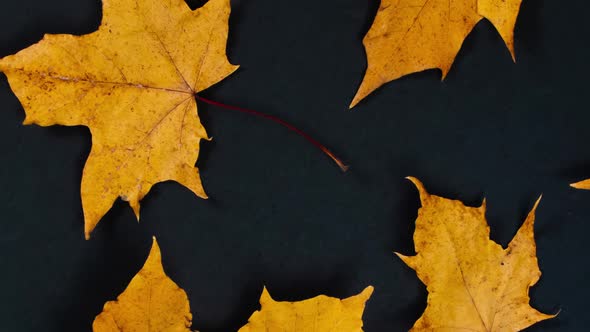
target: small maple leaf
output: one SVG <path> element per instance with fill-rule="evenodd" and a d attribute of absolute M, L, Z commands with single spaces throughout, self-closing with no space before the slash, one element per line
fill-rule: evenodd
<path fill-rule="evenodd" d="M 189 303 L 186 293 L 173 282 L 165 273 L 162 266 L 160 249 L 154 237 L 152 247 L 144 266 L 131 281 L 123 293 L 114 301 L 107 302 L 104 306 L 103 312 L 96 317 L 92 327 L 94 332 L 116 332 L 125 331 L 129 332 L 160 331 L 189 332 L 192 320 Z"/>
<path fill-rule="evenodd" d="M 573 188 L 580 189 L 590 190 L 590 179 L 586 180 L 572 184 L 571 185 Z"/>
<path fill-rule="evenodd" d="M 397 254 L 408 266 L 415 270 L 419 278 L 427 287 L 429 293 L 426 308 L 423 314 L 415 324 L 412 331 L 428 331 L 442 329 L 446 331 L 520 331 L 540 321 L 556 317 L 539 312 L 529 305 L 528 289 L 536 284 L 541 275 L 536 256 L 536 246 L 533 231 L 537 202 L 518 232 L 506 249 L 489 239 L 489 227 L 485 218 L 485 202 L 479 208 L 467 207 L 460 202 L 428 194 L 421 182 L 414 178 L 409 178 L 418 188 L 422 205 L 419 211 L 414 236 L 416 255 L 411 257 Z"/>
<path fill-rule="evenodd" d="M 22 104 L 26 113 L 25 124 L 79 126 L 88 126 L 92 135 L 92 149 L 84 168 L 81 187 L 86 239 L 118 197 L 128 201 L 139 219 L 140 202 L 155 183 L 171 180 L 181 183 L 200 197 L 207 198 L 195 164 L 198 157 L 200 140 L 208 137 L 196 111 L 195 94 L 225 78 L 238 68 L 227 61 L 226 53 L 230 0 L 211 0 L 196 11 L 191 11 L 184 0 L 103 0 L 103 19 L 98 31 L 83 36 L 61 35 L 47 35 L 38 43 L 14 55 L 0 59 L 0 71 L 6 74 L 12 89 Z"/>
<path fill-rule="evenodd" d="M 369 286 L 359 294 L 342 300 L 322 295 L 299 302 L 276 302 L 272 298 L 265 287 L 260 299 L 261 310 L 254 312 L 247 324 L 237 332 L 298 332 L 302 331 L 311 332 L 335 331 L 342 332 L 361 332 L 363 327 L 362 317 L 366 303 L 373 291 L 373 287 Z"/>
<path fill-rule="evenodd" d="M 437 68 L 441 69 L 443 79 L 447 74 L 466 37 L 480 20 L 486 18 L 494 25 L 505 42 L 514 60 L 515 59 L 513 42 L 514 36 L 514 28 L 522 0 L 460 0 L 456 1 L 442 0 L 382 0 L 375 21 L 363 41 L 366 51 L 368 64 L 365 76 L 357 93 L 350 106 L 352 108 L 373 91 L 386 83 L 411 73 Z"/>

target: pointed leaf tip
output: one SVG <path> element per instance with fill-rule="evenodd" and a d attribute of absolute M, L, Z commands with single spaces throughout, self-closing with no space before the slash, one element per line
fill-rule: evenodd
<path fill-rule="evenodd" d="M 372 295 L 374 291 L 374 287 L 370 285 L 366 287 L 358 294 L 344 299 L 343 298 L 342 302 L 344 305 L 358 308 L 364 308 L 364 307 L 366 303 Z M 362 310 L 360 313 L 361 313 L 362 316 Z"/>
<path fill-rule="evenodd" d="M 570 184 L 570 186 L 576 189 L 590 190 L 590 179 L 582 181 L 576 183 Z"/>
<path fill-rule="evenodd" d="M 372 295 L 374 291 L 374 287 L 370 285 L 366 287 L 360 292 L 360 293 L 345 300 L 351 299 L 355 299 L 363 303 L 367 301 Z"/>
<path fill-rule="evenodd" d="M 91 236 L 91 234 L 94 228 L 89 225 L 90 224 L 85 223 L 84 226 L 84 234 L 85 240 L 90 240 Z"/>
<path fill-rule="evenodd" d="M 160 254 L 160 249 L 159 245 L 155 236 L 152 239 L 152 246 L 150 250 L 150 256 L 153 252 L 154 253 Z"/>
<path fill-rule="evenodd" d="M 532 209 L 532 212 L 535 212 L 540 204 L 541 200 L 542 202 L 543 194 L 541 194 L 536 201 Z"/>
<path fill-rule="evenodd" d="M 531 210 L 528 214 L 521 228 L 524 232 L 529 232 L 532 234 L 534 233 L 534 229 L 533 229 L 536 217 L 536 212 L 542 199 L 542 195 L 540 195 L 540 196 L 536 201 L 533 206 Z"/>
<path fill-rule="evenodd" d="M 482 201 L 481 206 L 480 205 L 479 209 L 485 212 L 487 207 L 487 198 L 484 197 Z"/>
<path fill-rule="evenodd" d="M 415 270 L 416 268 L 416 264 L 415 260 L 416 256 L 407 256 L 397 252 L 394 252 L 395 255 L 399 258 L 409 267 Z"/>
<path fill-rule="evenodd" d="M 361 293 L 360 295 L 362 295 L 362 298 L 367 299 L 372 295 L 374 291 L 374 287 L 372 286 L 367 286 Z"/>
<path fill-rule="evenodd" d="M 259 300 L 259 303 L 262 305 L 269 302 L 274 302 L 274 301 L 267 288 L 264 285 L 262 293 Z"/>
<path fill-rule="evenodd" d="M 148 267 L 149 266 L 158 266 L 160 271 L 161 269 L 162 273 L 164 273 L 162 264 L 161 251 L 158 243 L 155 237 L 152 240 L 152 245 L 144 266 L 144 268 Z"/>
<path fill-rule="evenodd" d="M 407 176 L 406 179 L 412 182 L 417 189 L 419 193 L 421 201 L 424 206 L 425 201 L 430 195 L 427 191 L 422 182 L 416 178 L 411 176 Z"/>

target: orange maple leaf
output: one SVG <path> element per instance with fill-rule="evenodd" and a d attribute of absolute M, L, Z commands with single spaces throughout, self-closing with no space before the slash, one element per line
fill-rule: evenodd
<path fill-rule="evenodd" d="M 47 35 L 38 43 L 14 55 L 0 59 L 0 71 L 7 75 L 10 85 L 24 107 L 26 114 L 25 124 L 74 126 L 81 125 L 89 127 L 92 135 L 92 149 L 84 168 L 81 186 L 81 194 L 84 213 L 86 239 L 118 197 L 129 202 L 138 219 L 140 211 L 140 201 L 156 183 L 171 180 L 181 183 L 202 198 L 207 198 L 195 164 L 198 157 L 200 140 L 208 137 L 196 111 L 195 94 L 225 78 L 238 68 L 227 61 L 226 46 L 230 8 L 230 0 L 212 0 L 196 11 L 191 11 L 184 0 L 103 0 L 103 19 L 98 31 L 83 36 L 61 35 Z"/>

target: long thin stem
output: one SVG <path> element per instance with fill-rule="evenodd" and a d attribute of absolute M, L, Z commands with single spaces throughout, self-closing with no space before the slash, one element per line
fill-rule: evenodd
<path fill-rule="evenodd" d="M 334 161 L 344 173 L 350 168 L 342 162 L 342 160 L 335 156 L 330 150 L 307 134 L 301 130 L 281 119 L 277 117 L 263 113 L 257 111 L 234 106 L 228 105 L 218 102 L 204 98 L 195 94 L 196 99 L 205 103 L 230 110 L 237 111 L 253 115 L 267 119 L 279 124 L 293 131 L 307 140 L 313 145 L 319 149 Z"/>

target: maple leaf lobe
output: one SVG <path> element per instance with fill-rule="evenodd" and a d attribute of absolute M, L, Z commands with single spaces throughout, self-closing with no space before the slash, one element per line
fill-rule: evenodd
<path fill-rule="evenodd" d="M 10 85 L 26 112 L 25 124 L 79 126 L 88 126 L 92 135 L 92 148 L 84 169 L 81 186 L 81 193 L 87 238 L 118 197 L 128 201 L 138 219 L 141 201 L 155 183 L 171 180 L 180 183 L 202 198 L 207 198 L 195 164 L 198 157 L 200 140 L 209 138 L 197 114 L 194 94 L 220 81 L 239 68 L 229 63 L 225 54 L 230 10 L 229 0 L 212 0 L 194 12 L 181 0 L 103 0 L 103 20 L 97 31 L 83 36 L 61 35 L 47 35 L 38 43 L 13 55 L 0 59 L 0 70 L 7 75 Z"/>

